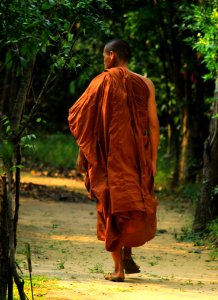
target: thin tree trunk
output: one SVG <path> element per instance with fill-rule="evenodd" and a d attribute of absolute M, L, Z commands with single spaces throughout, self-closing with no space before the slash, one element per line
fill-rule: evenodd
<path fill-rule="evenodd" d="M 192 71 L 187 70 L 185 73 L 184 83 L 185 101 L 185 105 L 183 109 L 182 116 L 182 131 L 181 150 L 179 166 L 179 181 L 182 182 L 186 181 L 187 175 L 189 172 L 189 166 L 191 165 L 193 158 L 193 153 L 191 153 L 190 149 L 192 144 L 191 143 L 190 138 L 191 140 L 191 129 L 192 131 L 191 125 L 193 116 L 191 111 L 193 99 L 192 88 L 191 75 Z"/>
<path fill-rule="evenodd" d="M 205 73 L 205 68 L 200 66 L 200 63 L 197 59 L 194 66 L 192 70 L 186 71 L 185 76 L 185 89 L 186 105 L 183 112 L 182 125 L 182 134 L 181 151 L 179 179 L 184 182 L 196 182 L 201 176 L 203 161 L 202 163 L 203 151 L 203 146 L 205 139 L 207 135 L 206 133 L 208 126 L 208 122 L 205 116 L 205 86 L 208 84 L 204 82 L 202 77 Z M 192 51 L 187 53 L 191 52 L 189 56 L 193 55 Z"/>
<path fill-rule="evenodd" d="M 4 78 L 3 83 L 3 85 L 1 89 L 0 106 L 0 118 L 5 112 L 5 104 L 7 99 L 9 87 L 8 81 L 9 83 L 9 74 L 8 70 L 5 70 L 4 74 L 2 74 L 3 78 Z"/>
<path fill-rule="evenodd" d="M 182 134 L 181 151 L 181 155 L 179 163 L 179 181 L 181 182 L 185 180 L 186 167 L 187 163 L 187 148 L 189 137 L 188 120 L 188 116 L 187 109 L 186 107 L 183 111 L 182 122 Z"/>
<path fill-rule="evenodd" d="M 16 265 L 16 260 L 15 256 L 16 252 L 16 234 L 18 218 L 19 208 L 19 197 L 20 179 L 20 175 L 19 170 L 16 171 L 15 202 L 13 204 L 12 185 L 13 180 L 12 175 L 10 170 L 13 164 L 9 163 L 8 168 L 8 189 L 7 193 L 8 197 L 8 203 L 9 225 L 9 240 L 10 262 L 10 273 L 16 284 L 18 289 L 19 295 L 21 300 L 25 300 L 26 296 L 24 292 L 24 282 L 22 278 L 18 275 Z M 28 65 L 23 74 L 20 81 L 19 90 L 16 98 L 13 104 L 11 113 L 11 117 L 12 131 L 16 134 L 17 130 L 19 129 L 26 101 L 27 96 L 31 82 L 31 79 L 35 60 L 31 60 Z M 20 140 L 20 136 L 12 142 L 15 150 L 16 159 L 17 157 L 16 163 L 19 163 L 21 158 L 20 155 L 20 148 L 19 144 Z M 9 291 L 8 296 L 9 296 L 8 300 L 13 300 L 13 290 L 12 287 Z M 10 277 L 9 280 L 10 283 Z"/>
<path fill-rule="evenodd" d="M 217 190 L 218 186 L 218 128 L 218 118 L 212 118 L 210 122 L 210 128 L 209 135 L 205 143 L 204 148 L 204 161 L 202 181 L 200 197 L 199 201 L 197 205 L 195 213 L 195 217 L 193 227 L 196 231 L 205 229 L 208 222 L 218 217 L 218 194 Z M 215 96 L 215 101 L 212 106 L 212 115 L 218 115 L 218 78 L 216 79 Z"/>
<path fill-rule="evenodd" d="M 9 268 L 9 272 L 8 281 L 9 279 L 8 288 L 8 300 L 13 300 L 13 284 L 11 284 L 13 281 L 12 267 L 14 262 L 13 261 L 13 257 L 15 256 L 14 239 L 14 231 L 12 226 L 13 222 L 13 204 L 12 185 L 12 176 L 10 168 L 11 168 L 12 164 L 11 162 L 10 165 L 7 166 L 8 172 L 7 176 L 8 182 L 7 198 L 8 202 L 8 211 L 7 211 L 9 223 Z"/>
<path fill-rule="evenodd" d="M 8 300 L 13 300 L 13 279 L 17 286 L 19 294 L 21 300 L 27 300 L 24 291 L 24 282 L 17 272 L 15 255 L 16 251 L 16 235 L 19 207 L 19 192 L 20 176 L 19 169 L 16 173 L 16 188 L 15 203 L 14 201 L 12 192 L 13 188 L 13 175 L 11 170 L 13 157 L 9 157 L 8 161 L 2 161 L 4 169 L 8 171 L 4 178 L 1 175 L 2 191 L 1 195 L 0 212 L 0 264 L 0 299 L 5 300 L 8 289 Z M 12 127 L 12 131 L 16 134 L 20 125 L 30 84 L 31 84 L 31 77 L 34 65 L 34 60 L 32 60 L 24 71 L 23 75 L 22 75 L 17 96 L 14 102 L 12 101 L 12 109 L 9 114 Z M 10 138 L 13 146 L 17 151 L 14 155 L 18 155 L 16 164 L 20 162 L 20 151 L 19 147 L 20 137 L 19 135 L 17 139 Z"/>
<path fill-rule="evenodd" d="M 14 216 L 13 213 L 14 209 L 13 205 L 12 184 L 12 175 L 10 171 L 11 164 L 8 167 L 8 172 L 7 176 L 8 182 L 8 192 L 7 190 L 8 205 L 9 231 L 9 239 L 10 267 L 10 271 L 14 279 L 15 283 L 17 286 L 19 294 L 21 300 L 27 300 L 26 296 L 24 292 L 24 283 L 23 279 L 19 276 L 17 272 L 15 255 L 16 251 L 15 244 L 14 220 Z M 13 291 L 9 291 L 12 296 L 12 298 L 10 299 L 7 300 L 13 300 L 13 295 Z"/>
<path fill-rule="evenodd" d="M 9 241 L 8 220 L 8 215 L 7 210 L 8 212 L 7 189 L 6 177 L 1 175 L 0 179 L 0 284 L 0 298 L 1 300 L 5 300 L 6 298 L 7 291 L 8 287 L 8 279 L 9 273 L 8 275 L 9 265 Z"/>
<path fill-rule="evenodd" d="M 26 100 L 26 99 L 28 92 L 30 86 L 32 73 L 35 61 L 34 59 L 29 62 L 27 67 L 28 68 L 24 69 L 24 72 L 20 82 L 19 89 L 16 100 L 14 101 L 11 116 L 12 128 L 15 132 L 16 131 L 20 124 Z"/>
<path fill-rule="evenodd" d="M 11 268 L 9 267 L 8 272 L 8 298 L 6 299 L 11 300 L 13 300 L 13 290 L 14 292 L 13 285 L 13 276 L 11 270 Z M 9 260 L 9 265 L 10 267 L 10 262 Z"/>
<path fill-rule="evenodd" d="M 16 249 L 17 243 L 17 227 L 19 214 L 20 198 L 20 168 L 16 168 L 15 179 L 15 201 L 14 218 L 14 243 Z M 16 152 L 16 165 L 20 165 L 21 163 L 21 152 L 20 145 L 17 145 Z"/>

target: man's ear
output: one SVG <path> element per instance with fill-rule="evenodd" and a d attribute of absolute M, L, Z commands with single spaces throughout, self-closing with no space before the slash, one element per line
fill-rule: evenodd
<path fill-rule="evenodd" d="M 112 61 L 114 61 L 114 60 L 116 57 L 116 53 L 114 51 L 110 51 L 109 54 Z"/>

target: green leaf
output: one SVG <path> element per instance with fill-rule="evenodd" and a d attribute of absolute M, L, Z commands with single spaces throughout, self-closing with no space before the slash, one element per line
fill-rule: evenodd
<path fill-rule="evenodd" d="M 8 133 L 10 131 L 11 127 L 9 124 L 6 128 L 6 133 Z"/>
<path fill-rule="evenodd" d="M 36 135 L 34 134 L 28 134 L 30 135 L 26 135 L 21 138 L 21 140 L 22 144 L 23 144 L 28 141 L 33 141 L 31 140 L 36 139 Z"/>
<path fill-rule="evenodd" d="M 22 57 L 19 57 L 20 61 L 22 67 L 25 68 L 27 64 L 27 60 Z"/>
<path fill-rule="evenodd" d="M 48 3 L 43 3 L 42 6 L 42 10 L 45 10 L 46 11 L 50 9 L 51 7 L 52 6 Z"/>
<path fill-rule="evenodd" d="M 6 57 L 5 61 L 6 67 L 8 70 L 12 68 L 13 63 L 11 51 L 7 51 L 6 56 Z"/>
<path fill-rule="evenodd" d="M 73 39 L 74 35 L 69 32 L 68 31 L 67 39 L 68 37 L 68 42 L 71 42 Z"/>
<path fill-rule="evenodd" d="M 49 4 L 52 6 L 55 6 L 56 2 L 55 0 L 49 0 Z"/>
<path fill-rule="evenodd" d="M 36 120 L 37 123 L 40 123 L 42 120 L 41 116 L 40 118 L 39 116 Z"/>
<path fill-rule="evenodd" d="M 0 146 L 0 157 L 4 159 L 5 160 L 7 160 L 12 156 L 13 152 L 13 146 L 9 143 L 7 141 L 3 141 L 2 145 L 1 143 Z"/>
<path fill-rule="evenodd" d="M 24 167 L 24 166 L 20 164 L 18 165 L 14 165 L 9 169 L 12 171 L 16 171 L 17 168 L 20 169 Z"/>
<path fill-rule="evenodd" d="M 7 118 L 6 121 L 2 124 L 5 125 L 10 124 L 10 122 Z"/>
<path fill-rule="evenodd" d="M 75 92 L 76 88 L 75 81 L 71 81 L 69 87 L 70 94 L 73 95 Z"/>
<path fill-rule="evenodd" d="M 218 117 L 218 113 L 217 113 L 213 115 L 212 114 L 212 119 L 217 119 Z"/>

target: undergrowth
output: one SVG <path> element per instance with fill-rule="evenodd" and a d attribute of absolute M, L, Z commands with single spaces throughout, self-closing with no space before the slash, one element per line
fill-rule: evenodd
<path fill-rule="evenodd" d="M 33 292 L 34 296 L 34 300 L 42 300 L 47 299 L 46 294 L 47 296 L 48 292 L 53 290 L 55 286 L 55 289 L 58 289 L 58 283 L 57 285 L 58 279 L 54 278 L 49 278 L 45 276 L 33 276 L 32 280 Z M 25 293 L 28 298 L 26 299 L 32 299 L 32 295 L 30 281 L 28 274 L 22 277 L 25 281 L 25 283 L 24 287 Z M 14 295 L 13 299 L 15 300 L 19 300 L 20 298 L 17 290 L 15 287 L 14 291 Z"/>
<path fill-rule="evenodd" d="M 48 168 L 61 170 L 62 169 L 71 169 L 75 168 L 76 161 L 78 152 L 78 148 L 77 144 L 75 140 L 71 134 L 65 134 L 58 132 L 54 134 L 47 134 L 41 133 L 38 135 L 36 135 L 36 138 L 29 141 L 27 146 L 23 150 L 23 163 L 25 168 L 31 168 L 44 169 Z"/>
<path fill-rule="evenodd" d="M 216 219 L 208 223 L 208 224 L 205 230 L 200 232 L 195 232 L 192 228 L 188 227 L 182 227 L 181 229 L 181 233 L 179 234 L 175 233 L 174 235 L 176 240 L 179 242 L 190 242 L 194 244 L 196 246 L 206 246 L 210 251 L 209 255 L 212 261 L 213 260 L 217 260 L 218 258 L 218 218 L 216 218 Z"/>

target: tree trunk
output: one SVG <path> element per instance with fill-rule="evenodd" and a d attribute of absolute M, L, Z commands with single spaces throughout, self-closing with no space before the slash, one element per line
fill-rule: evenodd
<path fill-rule="evenodd" d="M 6 298 L 7 291 L 8 285 L 8 281 L 9 273 L 8 275 L 9 265 L 9 233 L 8 226 L 9 228 L 8 222 L 9 224 L 8 217 L 8 207 L 6 183 L 6 179 L 3 175 L 0 178 L 0 298 L 1 300 L 5 300 Z"/>
<path fill-rule="evenodd" d="M 205 139 L 208 134 L 208 121 L 205 115 L 205 88 L 207 84 L 202 78 L 205 73 L 205 68 L 201 66 L 197 60 L 192 70 L 187 71 L 184 73 L 185 81 L 184 85 L 185 89 L 186 105 L 183 110 L 182 125 L 182 132 L 181 153 L 179 175 L 179 180 L 182 182 L 196 182 L 199 178 L 201 174 L 203 162 L 202 163 L 203 151 L 203 146 Z M 192 51 L 189 56 L 193 55 Z"/>
<path fill-rule="evenodd" d="M 189 137 L 188 120 L 188 116 L 187 109 L 186 107 L 183 111 L 182 120 L 182 139 L 180 147 L 181 147 L 181 156 L 179 162 L 179 181 L 181 182 L 185 180 L 186 166 L 187 162 L 186 157 L 187 159 L 187 148 Z"/>
<path fill-rule="evenodd" d="M 179 134 L 175 121 L 174 116 L 179 114 L 179 108 L 183 100 L 183 83 L 181 79 L 182 57 L 182 47 L 178 38 L 178 28 L 174 25 L 173 21 L 176 14 L 176 10 L 175 5 L 170 0 L 166 1 L 167 11 L 167 21 L 166 23 L 164 11 L 161 1 L 153 1 L 156 9 L 158 26 L 159 37 L 161 42 L 160 53 L 161 59 L 163 63 L 163 67 L 167 89 L 167 104 L 172 96 L 168 87 L 168 82 L 174 82 L 175 92 L 176 106 L 172 106 L 171 108 L 168 108 L 168 116 L 167 114 L 168 121 L 171 131 L 171 142 L 173 146 L 173 150 L 175 154 L 175 163 L 173 172 L 173 176 L 172 185 L 177 184 L 179 176 L 179 167 L 180 147 Z"/>
<path fill-rule="evenodd" d="M 160 52 L 161 60 L 164 61 L 163 67 L 166 80 L 169 80 L 174 83 L 176 105 L 173 106 L 172 117 L 181 117 L 181 131 L 178 130 L 178 126 L 171 127 L 171 132 L 172 140 L 175 141 L 175 159 L 173 183 L 184 182 L 195 182 L 200 178 L 202 171 L 203 144 L 205 139 L 208 134 L 206 128 L 208 128 L 208 123 L 205 119 L 205 109 L 204 105 L 205 91 L 205 83 L 202 78 L 205 73 L 205 68 L 201 63 L 200 58 L 190 46 L 181 42 L 181 36 L 182 32 L 178 30 L 178 26 L 174 26 L 181 23 L 180 14 L 178 10 L 178 6 L 173 1 L 167 0 L 163 6 L 162 1 L 154 1 L 154 5 L 156 9 L 159 34 L 161 42 Z M 187 37 L 187 32 L 184 32 L 184 38 Z"/>
<path fill-rule="evenodd" d="M 214 118 L 211 118 L 210 123 L 209 135 L 205 143 L 204 148 L 204 155 L 203 175 L 201 189 L 200 198 L 196 208 L 194 221 L 193 226 L 193 230 L 197 231 L 205 229 L 208 222 L 218 217 L 218 166 L 218 117 Z M 215 96 L 215 101 L 212 106 L 212 115 L 214 116 L 218 114 L 218 78 L 216 79 Z"/>
<path fill-rule="evenodd" d="M 11 121 L 11 128 L 14 135 L 18 137 L 16 139 L 11 138 L 11 143 L 13 147 L 14 151 L 7 159 L 0 158 L 0 164 L 2 164 L 1 168 L 5 169 L 5 174 L 0 176 L 1 183 L 0 222 L 0 297 L 1 300 L 6 300 L 6 296 L 8 296 L 8 300 L 13 300 L 13 280 L 17 286 L 19 294 L 21 300 L 27 300 L 26 296 L 24 292 L 24 282 L 17 272 L 15 256 L 16 252 L 16 234 L 19 210 L 19 196 L 20 174 L 18 169 L 16 173 L 16 177 L 15 200 L 13 194 L 14 186 L 13 175 L 11 169 L 13 165 L 15 155 L 16 157 L 15 165 L 20 164 L 21 157 L 20 154 L 20 147 L 19 145 L 21 136 L 17 134 L 21 122 L 27 96 L 31 82 L 31 77 L 34 65 L 34 60 L 32 60 L 24 71 L 20 80 L 18 93 L 16 98 L 11 99 L 11 111 L 9 106 L 6 110 L 9 114 L 9 118 Z M 5 95 L 2 99 L 2 109 L 4 109 Z"/>
<path fill-rule="evenodd" d="M 29 89 L 31 81 L 31 76 L 32 74 L 35 61 L 33 58 L 28 64 L 27 68 L 23 71 L 23 75 L 21 78 L 21 79 L 17 96 L 13 103 L 13 105 L 11 115 L 12 129 L 15 130 L 19 127 L 21 121 L 22 115 L 25 105 L 26 99 Z"/>

